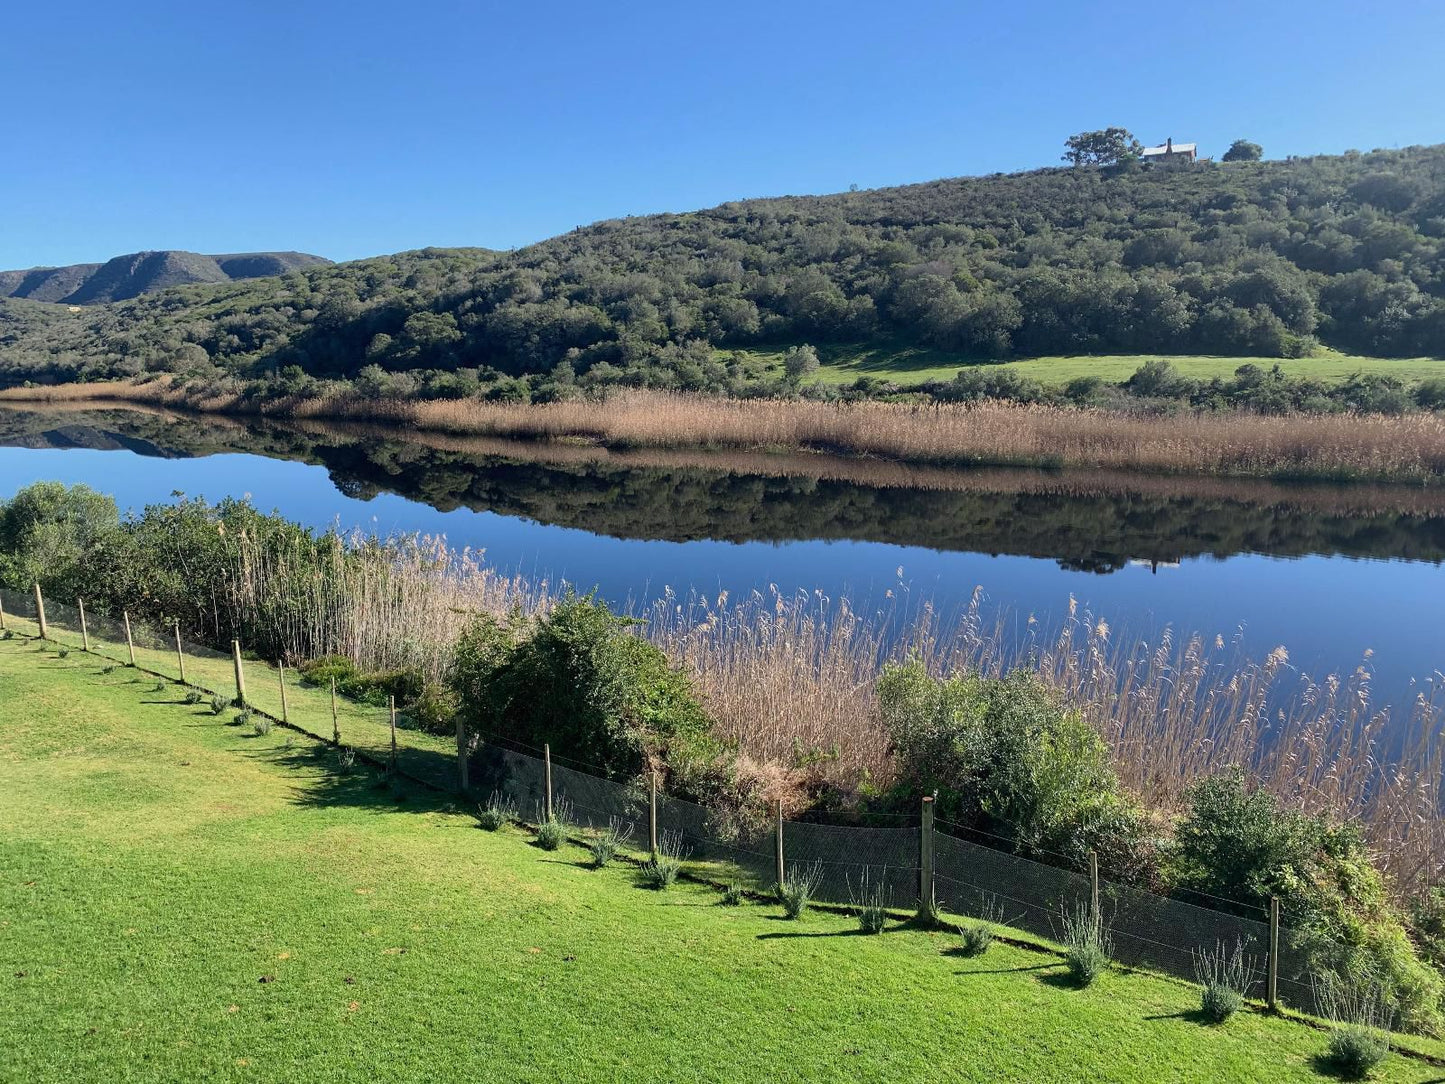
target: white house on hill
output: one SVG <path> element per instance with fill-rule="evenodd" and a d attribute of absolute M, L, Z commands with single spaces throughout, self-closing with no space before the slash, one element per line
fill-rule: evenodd
<path fill-rule="evenodd" d="M 1139 156 L 1143 162 L 1170 165 L 1194 163 L 1198 158 L 1197 143 L 1189 143 L 1173 144 L 1171 137 L 1162 145 L 1145 147 Z"/>

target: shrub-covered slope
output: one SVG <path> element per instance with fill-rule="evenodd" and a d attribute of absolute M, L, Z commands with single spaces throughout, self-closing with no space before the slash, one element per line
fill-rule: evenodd
<path fill-rule="evenodd" d="M 0 379 L 66 380 L 161 370 L 254 378 L 294 367 L 277 391 L 311 377 L 353 379 L 366 367 L 464 374 L 450 383 L 472 388 L 499 375 L 555 373 L 557 387 L 590 370 L 599 378 L 686 387 L 739 388 L 755 375 L 726 351 L 760 344 L 886 341 L 979 357 L 1116 352 L 1290 356 L 1309 352 L 1315 340 L 1358 353 L 1405 356 L 1445 354 L 1445 146 L 1269 162 L 1205 163 L 1189 169 L 1063 168 L 830 195 L 742 201 L 703 211 L 605 221 L 511 253 L 429 250 L 258 280 L 151 295 L 20 335 L 0 350 Z"/>

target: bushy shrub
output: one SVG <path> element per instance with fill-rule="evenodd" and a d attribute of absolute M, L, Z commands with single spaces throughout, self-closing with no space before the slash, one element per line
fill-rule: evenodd
<path fill-rule="evenodd" d="M 1313 987 L 1316 1002 L 1332 1025 L 1326 1055 L 1327 1061 L 1338 1075 L 1348 1080 L 1363 1080 L 1388 1055 L 1390 1047 L 1389 1033 L 1392 1017 L 1385 985 L 1378 974 L 1366 971 L 1348 975 L 1326 973 L 1314 978 Z"/>
<path fill-rule="evenodd" d="M 631 838 L 631 826 L 625 826 L 615 818 L 611 818 L 608 827 L 587 839 L 587 846 L 592 856 L 594 868 L 603 868 L 616 857 Z"/>
<path fill-rule="evenodd" d="M 733 881 L 724 888 L 720 901 L 723 906 L 740 906 L 744 899 L 744 888 L 738 881 Z"/>
<path fill-rule="evenodd" d="M 1091 985 L 1107 967 L 1112 953 L 1112 938 L 1099 912 L 1084 904 L 1072 909 L 1065 908 L 1061 914 L 1062 938 L 1066 948 L 1065 959 L 1070 976 L 1077 985 L 1084 987 Z"/>
<path fill-rule="evenodd" d="M 960 950 L 964 955 L 972 957 L 984 954 L 993 942 L 995 935 L 992 926 L 986 922 L 980 921 L 965 924 L 959 927 L 960 943 Z"/>
<path fill-rule="evenodd" d="M 680 874 L 684 853 L 681 837 L 670 833 L 662 833 L 659 838 L 657 852 L 642 863 L 638 871 L 638 881 L 646 887 L 656 890 L 664 890 L 674 884 Z"/>
<path fill-rule="evenodd" d="M 57 652 L 57 658 L 64 659 L 68 657 L 70 649 L 62 647 Z"/>
<path fill-rule="evenodd" d="M 253 735 L 258 736 L 266 736 L 273 730 L 273 721 L 267 716 L 259 714 L 254 714 L 252 719 L 251 726 Z"/>
<path fill-rule="evenodd" d="M 731 757 L 712 733 L 711 724 L 683 671 L 673 668 L 660 649 L 629 631 L 630 620 L 618 617 L 596 599 L 569 593 L 542 620 L 504 624 L 486 616 L 476 618 L 457 644 L 451 684 L 462 717 L 479 733 L 505 733 L 535 747 L 549 742 L 553 751 L 595 766 L 613 778 L 633 778 L 655 763 L 666 764 L 672 793 L 715 792 L 732 778 Z"/>
<path fill-rule="evenodd" d="M 493 791 L 485 804 L 479 806 L 478 815 L 479 826 L 488 831 L 497 831 L 515 818 L 517 814 L 516 804 L 498 791 Z"/>
<path fill-rule="evenodd" d="M 563 810 L 559 804 L 550 816 L 544 817 L 538 825 L 536 833 L 536 843 L 544 850 L 553 851 L 559 848 L 562 843 L 566 841 L 568 828 Z"/>
<path fill-rule="evenodd" d="M 202 694 L 199 690 L 193 689 L 189 689 L 185 695 L 184 700 L 185 704 L 194 706 L 200 704 L 203 698 Z"/>
<path fill-rule="evenodd" d="M 786 917 L 790 919 L 800 919 L 814 898 L 822 877 L 822 867 L 815 864 L 810 866 L 790 865 L 785 873 L 783 882 L 776 889 Z"/>
<path fill-rule="evenodd" d="M 1153 862 L 1141 813 L 1123 792 L 1101 736 L 1078 713 L 1066 710 L 1037 676 L 1019 669 L 998 680 L 965 675 L 941 679 L 931 676 L 920 662 L 887 666 L 876 685 L 881 713 L 894 747 L 899 779 L 898 799 L 913 803 L 915 794 L 936 792 L 938 817 L 1012 838 L 1024 853 L 1047 850 L 1062 853 L 1082 865 L 1090 850 L 1098 850 L 1103 867 L 1122 880 L 1145 880 L 1151 876 Z"/>
<path fill-rule="evenodd" d="M 887 919 L 887 908 L 886 887 L 882 880 L 873 881 L 865 871 L 856 891 L 850 881 L 849 890 L 853 908 L 860 932 L 871 935 L 883 932 Z"/>
<path fill-rule="evenodd" d="M 1229 951 L 1221 941 L 1212 950 L 1195 950 L 1192 955 L 1196 980 L 1202 987 L 1201 1010 L 1208 1021 L 1215 1024 L 1223 1023 L 1241 1007 L 1258 973 L 1256 962 L 1245 954 L 1243 944 L 1237 941 L 1233 949 Z"/>
<path fill-rule="evenodd" d="M 1418 957 L 1358 831 L 1352 826 L 1335 826 L 1324 819 L 1283 809 L 1271 794 L 1251 786 L 1244 771 L 1236 769 L 1202 781 L 1190 789 L 1188 810 L 1177 824 L 1164 873 L 1176 890 L 1191 890 L 1265 909 L 1271 896 L 1279 897 L 1283 922 L 1316 969 L 1341 974 L 1367 972 L 1380 975 L 1392 1006 L 1411 1030 L 1437 1031 L 1440 1025 L 1441 976 Z"/>
<path fill-rule="evenodd" d="M 241 727 L 246 727 L 252 724 L 253 712 L 248 706 L 237 712 L 233 717 L 230 725 Z"/>
<path fill-rule="evenodd" d="M 209 704 L 213 715 L 219 716 L 230 706 L 231 702 L 229 698 L 219 695 L 213 695 L 210 699 Z"/>

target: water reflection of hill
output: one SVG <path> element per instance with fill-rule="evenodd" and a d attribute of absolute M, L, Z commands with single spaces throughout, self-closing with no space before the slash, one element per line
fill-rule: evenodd
<path fill-rule="evenodd" d="M 465 506 L 625 538 L 752 540 L 843 539 L 1050 558 L 1070 568 L 1112 572 L 1130 561 L 1169 562 L 1193 556 L 1253 552 L 1285 556 L 1329 554 L 1438 562 L 1445 558 L 1445 492 L 1378 486 L 1296 486 L 1216 479 L 1177 479 L 1118 474 L 994 470 L 952 471 L 816 456 L 737 453 L 618 452 L 573 445 L 533 445 L 479 438 L 405 434 L 375 426 L 277 423 L 179 415 L 162 411 L 0 411 L 0 443 L 34 447 L 86 447 L 182 457 L 239 451 L 323 465 L 341 492 L 365 499 L 385 490 L 445 510 Z"/>

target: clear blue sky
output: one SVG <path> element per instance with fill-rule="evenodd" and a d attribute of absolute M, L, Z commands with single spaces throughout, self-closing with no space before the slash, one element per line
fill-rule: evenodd
<path fill-rule="evenodd" d="M 219 3 L 82 1 L 9 4 L 0 31 L 5 100 L 0 118 L 0 268 L 92 261 L 149 247 L 221 252 L 297 248 L 340 260 L 430 245 L 518 246 L 604 217 L 709 206 L 736 197 L 833 191 L 1055 164 L 1069 133 L 1119 123 L 1146 141 L 1195 140 L 1216 157 L 1237 136 L 1263 143 L 1268 157 L 1445 141 L 1445 4 L 1436 0 L 1167 3 L 912 2 L 534 3 L 224 0 Z"/>

